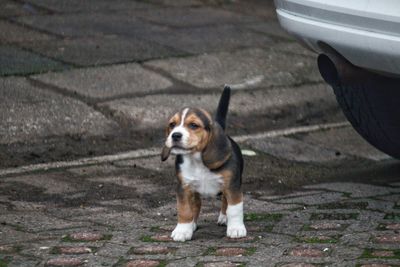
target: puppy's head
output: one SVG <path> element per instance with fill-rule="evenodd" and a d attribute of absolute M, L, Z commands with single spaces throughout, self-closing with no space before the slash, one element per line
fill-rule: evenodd
<path fill-rule="evenodd" d="M 210 138 L 210 134 L 212 125 L 212 120 L 210 114 L 204 110 L 196 108 L 185 108 L 171 117 L 166 128 L 166 139 L 162 154 L 162 160 L 166 160 L 170 153 L 175 154 L 188 154 L 196 152 L 200 152 L 204 150 Z"/>
<path fill-rule="evenodd" d="M 176 155 L 181 154 L 189 154 L 197 152 L 201 152 L 202 158 L 205 165 L 211 169 L 214 169 L 222 164 L 229 158 L 231 150 L 230 143 L 223 130 L 219 124 L 213 121 L 211 115 L 205 110 L 197 108 L 184 108 L 184 109 L 172 116 L 166 128 L 166 139 L 164 147 L 162 151 L 161 158 L 164 162 L 168 158 L 171 153 Z"/>

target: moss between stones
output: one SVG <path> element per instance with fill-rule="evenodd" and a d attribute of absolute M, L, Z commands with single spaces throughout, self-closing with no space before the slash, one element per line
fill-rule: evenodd
<path fill-rule="evenodd" d="M 49 254 L 61 254 L 60 248 L 58 247 L 53 247 L 49 252 Z"/>
<path fill-rule="evenodd" d="M 252 248 L 247 248 L 245 253 L 244 256 L 249 256 L 253 255 L 256 251 L 257 249 L 254 247 L 250 247 Z"/>
<path fill-rule="evenodd" d="M 244 220 L 247 221 L 272 221 L 276 222 L 280 221 L 283 215 L 282 214 L 278 214 L 270 213 L 272 214 L 264 213 L 246 213 L 244 216 Z"/>
<path fill-rule="evenodd" d="M 400 251 L 399 249 L 395 250 L 376 249 L 365 249 L 360 257 L 361 258 L 367 258 L 390 259 L 400 259 Z M 392 256 L 375 256 L 371 254 L 376 251 L 392 251 L 394 255 Z"/>
<path fill-rule="evenodd" d="M 158 266 L 156 267 L 164 267 L 168 264 L 167 263 L 165 260 L 161 260 L 158 262 L 160 262 Z"/>
<path fill-rule="evenodd" d="M 216 251 L 216 248 L 214 247 L 208 247 L 207 249 L 203 254 L 203 256 L 214 255 L 215 255 Z"/>
<path fill-rule="evenodd" d="M 264 228 L 264 232 L 271 233 L 273 231 L 274 225 L 266 225 Z"/>
<path fill-rule="evenodd" d="M 384 219 L 396 221 L 400 221 L 400 213 L 387 213 L 384 217 Z"/>
<path fill-rule="evenodd" d="M 157 240 L 152 237 L 148 235 L 145 235 L 141 236 L 139 240 L 143 242 L 168 242 L 172 240 Z"/>
<path fill-rule="evenodd" d="M 142 242 L 159 242 L 155 240 L 154 239 L 147 235 L 142 236 L 140 239 Z"/>
<path fill-rule="evenodd" d="M 151 232 L 159 232 L 160 230 L 160 226 L 152 226 L 150 229 Z"/>
<path fill-rule="evenodd" d="M 351 193 L 347 192 L 344 192 L 342 193 L 343 197 L 349 197 L 347 198 L 351 197 Z"/>
<path fill-rule="evenodd" d="M 13 228 L 14 228 L 14 230 L 22 232 L 27 232 L 22 225 L 18 224 L 9 223 L 5 222 L 1 222 L 2 225 L 7 225 Z"/>
<path fill-rule="evenodd" d="M 122 266 L 126 264 L 127 260 L 125 259 L 121 256 L 120 256 L 118 260 L 112 267 L 118 267 Z"/>
<path fill-rule="evenodd" d="M 101 239 L 99 239 L 103 241 L 104 240 L 109 241 L 107 240 L 111 240 L 112 236 L 112 234 L 107 234 L 103 235 L 103 238 Z"/>
<path fill-rule="evenodd" d="M 357 213 L 312 213 L 310 219 L 311 220 L 353 220 L 357 219 L 359 214 Z"/>
<path fill-rule="evenodd" d="M 0 256 L 0 267 L 7 267 L 8 265 L 8 263 L 10 263 L 12 259 L 12 257 L 8 256 L 2 257 L 4 256 Z"/>

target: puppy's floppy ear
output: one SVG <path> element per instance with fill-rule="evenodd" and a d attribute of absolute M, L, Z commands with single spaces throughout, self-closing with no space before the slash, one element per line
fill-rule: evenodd
<path fill-rule="evenodd" d="M 161 153 L 161 160 L 163 161 L 167 160 L 170 154 L 171 150 L 172 149 L 166 146 L 164 146 Z"/>
<path fill-rule="evenodd" d="M 212 169 L 216 169 L 220 167 L 230 158 L 231 154 L 231 144 L 228 138 L 219 124 L 214 122 L 211 126 L 210 131 L 210 135 L 208 143 L 202 153 L 202 159 L 205 166 L 212 170 Z"/>

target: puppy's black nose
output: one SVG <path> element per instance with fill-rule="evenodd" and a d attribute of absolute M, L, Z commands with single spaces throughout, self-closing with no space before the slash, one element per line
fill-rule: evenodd
<path fill-rule="evenodd" d="M 176 132 L 172 134 L 172 137 L 173 141 L 178 142 L 176 141 L 180 141 L 182 137 L 182 133 L 178 132 Z"/>

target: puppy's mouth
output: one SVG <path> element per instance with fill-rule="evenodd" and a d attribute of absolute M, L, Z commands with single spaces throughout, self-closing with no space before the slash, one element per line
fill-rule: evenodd
<path fill-rule="evenodd" d="M 191 148 L 187 148 L 176 145 L 175 145 L 171 147 L 171 154 L 177 155 L 182 154 L 187 154 L 191 153 L 192 149 Z"/>
<path fill-rule="evenodd" d="M 163 161 L 167 160 L 170 154 L 177 155 L 189 154 L 192 153 L 193 149 L 193 147 L 182 147 L 181 145 L 177 144 L 172 144 L 174 145 L 170 147 L 166 145 L 163 148 L 161 154 L 161 160 Z"/>

